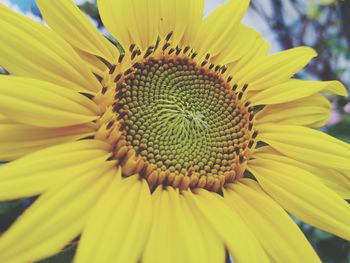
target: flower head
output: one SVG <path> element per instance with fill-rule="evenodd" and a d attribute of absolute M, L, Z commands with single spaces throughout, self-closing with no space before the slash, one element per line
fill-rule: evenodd
<path fill-rule="evenodd" d="M 347 90 L 337 81 L 306 81 L 293 78 L 316 54 L 311 48 L 299 47 L 268 56 L 268 46 L 257 32 L 240 23 L 250 1 L 230 0 L 203 20 L 203 0 L 162 0 L 98 1 L 99 11 L 105 26 L 122 47 L 122 51 L 101 35 L 70 0 L 36 0 L 49 28 L 28 19 L 0 6 L 1 53 L 0 64 L 13 75 L 0 77 L 0 160 L 10 162 L 0 169 L 0 201 L 32 196 L 40 196 L 0 239 L 0 262 L 23 262 L 41 259 L 57 252 L 71 241 L 80 238 L 75 262 L 224 262 L 227 251 L 238 262 L 267 262 L 271 261 L 319 262 L 318 257 L 286 211 L 310 224 L 350 240 L 350 206 L 343 200 L 350 197 L 350 146 L 317 130 L 327 122 L 331 109 L 330 103 L 322 94 L 326 92 L 345 96 Z"/>

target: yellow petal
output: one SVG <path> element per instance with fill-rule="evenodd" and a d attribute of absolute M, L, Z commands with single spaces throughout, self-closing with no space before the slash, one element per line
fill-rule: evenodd
<path fill-rule="evenodd" d="M 179 45 L 179 43 L 183 46 L 191 46 L 194 40 L 202 22 L 203 13 L 204 7 L 204 0 L 158 0 L 159 10 L 159 15 L 158 19 L 159 23 L 159 33 L 161 38 L 165 38 L 170 32 L 174 32 L 171 39 L 173 46 Z"/>
<path fill-rule="evenodd" d="M 150 46 L 155 44 L 158 36 L 165 38 L 168 34 L 172 32 L 171 42 L 175 46 L 179 44 L 185 45 L 190 43 L 194 37 L 201 22 L 203 11 L 203 0 L 194 0 L 190 1 L 186 0 L 150 0 L 146 1 L 142 0 L 133 0 L 129 1 L 115 0 L 98 0 L 97 2 L 103 23 L 111 33 L 122 45 L 124 49 L 128 49 L 131 44 L 136 44 L 142 51 Z"/>
<path fill-rule="evenodd" d="M 225 49 L 227 47 L 227 43 L 234 38 L 236 32 L 239 28 L 240 22 L 247 9 L 249 5 L 250 0 L 230 0 L 229 2 L 222 5 L 206 17 L 199 29 L 198 33 L 194 42 L 194 46 L 200 54 L 204 54 L 209 53 L 213 56 L 215 56 Z"/>
<path fill-rule="evenodd" d="M 202 218 L 198 218 L 192 210 L 187 200 L 186 201 L 183 195 L 180 197 L 183 207 L 186 219 L 187 226 L 187 230 L 190 234 L 185 236 L 190 239 L 194 239 L 198 244 L 199 248 L 204 241 L 206 249 L 202 257 L 198 255 L 199 249 L 192 244 L 190 247 L 193 248 L 193 251 L 189 251 L 194 259 L 194 254 L 197 254 L 197 261 L 193 261 L 198 263 L 198 259 L 201 258 L 202 262 L 224 262 L 226 255 L 224 247 L 225 245 L 212 228 L 210 228 Z M 197 239 L 201 238 L 201 240 Z M 201 233 L 197 232 L 200 231 Z"/>
<path fill-rule="evenodd" d="M 106 192 L 92 212 L 83 234 L 78 250 L 75 262 L 81 262 L 85 263 L 92 262 L 137 262 L 147 241 L 147 235 L 151 226 L 153 210 L 152 209 L 152 200 L 148 185 L 145 180 L 139 181 L 136 175 L 122 181 L 117 177 L 110 185 Z"/>
<path fill-rule="evenodd" d="M 156 43 L 158 34 L 159 14 L 159 8 L 156 8 L 159 0 L 151 0 L 147 1 L 135 0 L 126 1 L 118 0 L 98 0 L 97 2 L 102 21 L 111 34 L 121 43 L 124 49 L 128 49 L 131 44 L 135 44 L 143 50 Z"/>
<path fill-rule="evenodd" d="M 0 28 L 1 32 L 0 43 L 0 65 L 13 74 L 23 76 L 46 80 L 65 87 L 80 91 L 97 91 L 101 88 L 100 84 L 87 67 L 75 52 L 72 47 L 54 32 L 43 25 L 16 13 L 3 5 L 0 5 Z"/>
<path fill-rule="evenodd" d="M 339 171 L 341 174 L 349 180 L 350 180 L 350 171 Z"/>
<path fill-rule="evenodd" d="M 306 126 L 312 128 L 316 128 L 321 127 L 325 125 L 329 119 L 331 113 L 332 107 L 331 103 L 326 98 L 319 94 L 315 94 L 315 95 L 297 100 L 281 104 L 271 105 L 266 106 L 260 111 L 256 114 L 257 128 L 261 125 L 267 123 L 276 123 L 295 125 Z"/>
<path fill-rule="evenodd" d="M 350 206 L 338 195 L 319 181 L 315 176 L 307 171 L 295 166 L 268 159 L 255 159 L 248 162 L 248 169 L 257 179 L 262 188 L 278 202 L 282 206 L 288 211 L 300 219 L 307 223 L 324 230 L 335 234 L 343 238 L 350 240 Z"/>
<path fill-rule="evenodd" d="M 215 193 L 200 189 L 197 194 L 193 194 L 187 190 L 184 194 L 185 198 L 188 202 L 197 218 L 203 218 L 209 227 L 213 228 L 214 230 L 224 242 L 235 262 L 269 262 L 269 261 L 262 247 L 253 234 L 248 228 L 246 224 L 235 211 L 225 204 L 224 199 Z"/>
<path fill-rule="evenodd" d="M 0 161 L 11 161 L 18 158 L 35 151 L 51 146 L 77 140 L 83 138 L 94 135 L 95 131 L 90 125 L 85 124 L 60 128 L 41 128 L 17 123 L 10 120 L 0 120 Z"/>
<path fill-rule="evenodd" d="M 128 20 L 126 14 L 122 10 L 121 1 L 117 0 L 97 0 L 97 4 L 102 21 L 104 25 L 107 29 L 122 46 L 126 49 L 134 42 L 128 32 L 128 27 L 125 26 L 125 24 Z M 134 35 L 137 32 L 133 32 Z"/>
<path fill-rule="evenodd" d="M 247 53 L 246 53 L 236 61 L 232 62 L 228 64 L 228 68 L 227 75 L 234 76 L 241 70 L 248 65 L 255 62 L 267 57 L 270 46 L 269 45 L 262 37 L 257 37 L 255 40 L 254 45 L 249 49 Z M 236 57 L 232 55 L 232 58 L 228 57 L 226 57 L 231 59 L 229 60 L 235 59 Z M 218 59 L 217 63 L 221 64 L 221 63 Z"/>
<path fill-rule="evenodd" d="M 325 91 L 333 93 L 337 95 L 347 96 L 347 92 L 345 86 L 338 81 L 307 81 L 303 80 L 291 79 L 286 82 L 264 90 L 258 93 L 254 96 L 248 99 L 253 105 L 257 105 L 276 104 L 284 103 L 311 96 L 320 92 Z"/>
<path fill-rule="evenodd" d="M 217 55 L 214 59 L 216 65 L 217 64 L 224 65 L 229 64 L 235 62 L 250 53 L 259 43 L 259 42 L 263 41 L 260 34 L 254 29 L 246 26 L 240 23 L 237 30 L 231 37 L 230 42 L 227 42 L 225 46 Z"/>
<path fill-rule="evenodd" d="M 178 6 L 182 12 L 178 12 L 174 15 L 177 15 L 179 20 L 180 18 L 185 25 L 186 25 L 184 33 L 181 42 L 182 46 L 191 46 L 194 42 L 197 33 L 199 29 L 202 22 L 204 10 L 204 0 L 192 0 L 190 1 L 186 0 L 182 0 L 178 3 L 183 5 L 178 5 Z M 164 29 L 164 32 L 171 31 L 171 25 L 167 25 L 169 27 Z M 180 32 L 176 31 L 175 39 L 176 37 L 180 37 Z"/>
<path fill-rule="evenodd" d="M 343 171 L 338 171 L 322 167 L 310 165 L 290 158 L 285 156 L 278 152 L 274 150 L 269 146 L 259 148 L 253 155 L 256 158 L 275 160 L 284 163 L 299 167 L 311 173 L 319 179 L 323 183 L 328 187 L 334 191 L 344 199 L 350 199 L 350 177 L 347 177 Z"/>
<path fill-rule="evenodd" d="M 36 0 L 37 3 L 43 17 L 52 29 L 59 34 L 68 42 L 73 46 L 83 51 L 103 58 L 111 63 L 114 63 L 118 55 L 118 50 L 111 42 L 102 36 L 102 35 L 89 20 L 71 0 L 57 0 L 53 1 L 41 0 Z"/>
<path fill-rule="evenodd" d="M 106 64 L 102 62 L 102 60 L 97 57 L 86 52 L 82 51 L 78 49 L 75 49 L 75 50 L 80 57 L 87 65 L 93 73 L 99 76 L 103 76 L 107 70 L 108 68 Z"/>
<path fill-rule="evenodd" d="M 0 200 L 8 200 L 37 195 L 45 192 L 64 181 L 70 180 L 82 174 L 87 171 L 95 169 L 103 165 L 110 155 L 109 151 L 109 146 L 103 142 L 95 140 L 84 140 L 81 141 L 55 146 L 41 150 L 0 167 Z"/>
<path fill-rule="evenodd" d="M 43 195 L 31 206 L 21 216 L 8 231 L 3 234 L 0 239 L 0 262 L 32 262 L 46 257 L 56 253 L 72 240 L 80 234 L 85 224 L 93 206 L 111 180 L 114 174 L 110 166 L 108 167 L 99 167 L 94 169 L 80 177 L 73 179 L 70 183 L 65 182 Z"/>
<path fill-rule="evenodd" d="M 270 257 L 276 262 L 284 262 L 286 258 L 290 262 L 321 262 L 309 243 L 301 231 L 285 211 L 272 199 L 264 192 L 256 182 L 250 179 L 244 179 L 237 183 L 228 185 L 224 194 L 224 198 L 227 204 L 239 214 L 244 222 L 246 222 L 248 226 L 258 239 Z"/>
<path fill-rule="evenodd" d="M 350 170 L 350 146 L 346 143 L 339 140 L 322 132 L 308 128 L 299 126 L 274 124 L 264 124 L 259 126 L 259 139 L 268 144 L 285 155 L 297 160 L 319 166 L 332 168 L 338 170 Z"/>
<path fill-rule="evenodd" d="M 89 122 L 97 118 L 99 110 L 96 104 L 84 96 L 68 89 L 57 86 L 48 82 L 32 79 L 8 76 L 0 76 L 0 112 L 7 117 L 21 123 L 42 127 L 61 127 L 75 125 Z"/>
<path fill-rule="evenodd" d="M 317 174 L 317 175 L 320 180 L 328 187 L 330 188 L 343 198 L 343 199 L 350 200 L 350 175 L 348 171 L 338 171 L 330 169 L 324 169 Z"/>
<path fill-rule="evenodd" d="M 249 90 L 262 90 L 279 84 L 287 80 L 299 71 L 306 65 L 308 64 L 311 59 L 317 55 L 315 51 L 308 47 L 299 47 L 280 52 L 270 56 L 262 57 L 256 60 L 253 60 L 244 67 L 238 70 L 238 71 L 234 77 L 234 81 L 239 85 L 249 84 Z"/>
<path fill-rule="evenodd" d="M 186 203 L 185 198 L 172 188 L 164 189 L 158 188 L 153 195 L 154 199 L 155 207 L 153 223 L 142 260 L 142 262 L 148 263 L 164 262 L 164 258 L 169 262 L 217 262 L 219 261 L 210 261 L 210 256 L 204 236 L 196 222 L 194 216 Z M 217 245 L 221 246 L 218 256 L 223 256 L 224 252 L 224 247 L 221 241 Z M 216 254 L 213 259 L 218 259 Z"/>

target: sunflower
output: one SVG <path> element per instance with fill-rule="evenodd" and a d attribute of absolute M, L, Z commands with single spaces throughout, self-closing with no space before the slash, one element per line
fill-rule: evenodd
<path fill-rule="evenodd" d="M 0 168 L 0 200 L 4 201 L 36 196 L 36 200 L 0 238 L 0 262 L 13 263 L 31 262 L 55 254 L 73 240 L 80 240 L 74 262 L 224 262 L 228 254 L 237 262 L 320 262 L 319 258 L 288 213 L 312 225 L 350 240 L 350 208 L 345 200 L 350 198 L 350 146 L 316 129 L 326 124 L 331 108 L 325 93 L 347 96 L 346 88 L 338 81 L 306 81 L 292 77 L 317 55 L 312 48 L 300 47 L 269 55 L 268 46 L 257 32 L 240 22 L 249 4 L 248 0 L 230 0 L 203 19 L 203 0 L 97 0 L 98 7 L 104 25 L 119 44 L 119 48 L 103 36 L 70 0 L 36 0 L 49 28 L 0 6 L 0 64 L 13 75 L 0 77 L 0 160 L 8 163 Z"/>

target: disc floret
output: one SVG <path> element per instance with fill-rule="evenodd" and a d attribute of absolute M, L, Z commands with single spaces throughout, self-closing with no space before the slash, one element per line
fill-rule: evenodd
<path fill-rule="evenodd" d="M 209 63 L 210 54 L 203 56 L 202 62 L 196 59 L 198 54 L 189 47 L 181 48 L 170 46 L 170 33 L 164 41 L 150 47 L 143 53 L 134 45 L 130 46 L 128 52 L 119 58 L 119 67 L 125 71 L 118 71 L 115 67 L 111 67 L 108 78 L 115 88 L 108 88 L 99 99 L 107 105 L 106 100 L 110 102 L 110 108 L 113 113 L 109 119 L 109 124 L 105 125 L 105 131 L 115 129 L 112 134 L 119 133 L 114 143 L 114 158 L 121 164 L 124 177 L 137 174 L 147 179 L 151 188 L 161 184 L 183 189 L 200 187 L 213 191 L 219 191 L 224 184 L 232 182 L 243 175 L 246 160 L 255 144 L 254 140 L 257 135 L 253 128 L 254 117 L 251 109 L 243 97 L 247 85 L 238 90 L 238 85 L 230 85 L 231 77 L 223 78 L 227 67 Z M 128 55 L 133 63 L 124 65 L 122 60 Z"/>

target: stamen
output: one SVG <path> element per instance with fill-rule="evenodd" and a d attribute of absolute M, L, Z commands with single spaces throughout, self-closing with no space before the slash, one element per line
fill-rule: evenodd
<path fill-rule="evenodd" d="M 124 74 L 125 75 L 129 75 L 130 74 L 135 70 L 132 68 L 130 68 L 126 70 Z"/>
<path fill-rule="evenodd" d="M 118 63 L 122 63 L 123 60 L 125 56 L 125 53 L 124 53 L 120 54 L 120 55 L 118 59 Z M 110 74 L 112 74 L 111 72 Z"/>
<path fill-rule="evenodd" d="M 93 94 L 85 93 L 81 92 L 80 94 L 90 99 L 91 100 L 93 100 L 94 96 Z"/>
<path fill-rule="evenodd" d="M 148 48 L 148 49 L 145 54 L 144 57 L 145 58 L 149 57 L 153 52 L 153 48 Z"/>
<path fill-rule="evenodd" d="M 221 73 L 224 74 L 227 70 L 228 69 L 227 66 L 223 66 L 221 69 Z"/>
<path fill-rule="evenodd" d="M 110 121 L 107 126 L 106 128 L 107 130 L 112 128 L 115 122 L 116 121 Z"/>
<path fill-rule="evenodd" d="M 109 74 L 113 74 L 116 68 L 116 65 L 114 65 L 110 68 L 109 73 Z"/>
<path fill-rule="evenodd" d="M 164 51 L 169 47 L 170 47 L 170 42 L 169 44 L 168 42 L 164 44 L 162 48 L 163 52 Z"/>
<path fill-rule="evenodd" d="M 159 46 L 160 41 L 157 41 L 153 51 L 154 54 L 156 52 Z"/>
<path fill-rule="evenodd" d="M 169 33 L 168 34 L 166 37 L 166 41 L 168 42 L 171 38 L 173 34 L 173 31 L 172 31 Z"/>
<path fill-rule="evenodd" d="M 168 53 L 170 56 L 173 52 L 174 54 L 175 49 L 173 48 L 171 48 Z"/>
<path fill-rule="evenodd" d="M 182 49 L 178 47 L 176 47 L 176 56 L 179 56 L 180 52 L 181 54 Z"/>
<path fill-rule="evenodd" d="M 184 55 L 185 54 L 190 50 L 190 46 L 186 46 L 183 51 Z"/>
<path fill-rule="evenodd" d="M 252 147 L 254 143 L 254 141 L 250 141 L 248 145 L 248 148 L 252 148 Z"/>
<path fill-rule="evenodd" d="M 105 94 L 107 91 L 107 87 L 103 87 L 101 91 L 102 94 Z"/>
<path fill-rule="evenodd" d="M 132 52 L 135 50 L 133 49 L 137 46 L 135 44 L 131 44 L 129 48 L 129 51 Z"/>
<path fill-rule="evenodd" d="M 242 89 L 243 93 L 244 92 L 247 90 L 248 86 L 248 84 L 244 84 L 243 88 Z"/>
<path fill-rule="evenodd" d="M 134 50 L 131 55 L 131 60 L 134 60 L 135 58 L 138 54 L 138 50 Z"/>
<path fill-rule="evenodd" d="M 93 74 L 100 83 L 103 81 L 103 77 L 95 73 L 93 73 Z"/>
<path fill-rule="evenodd" d="M 242 163 L 246 160 L 245 159 L 244 156 L 239 156 L 239 162 Z"/>
<path fill-rule="evenodd" d="M 117 82 L 121 79 L 122 75 L 122 73 L 119 73 L 114 79 L 115 84 Z"/>

